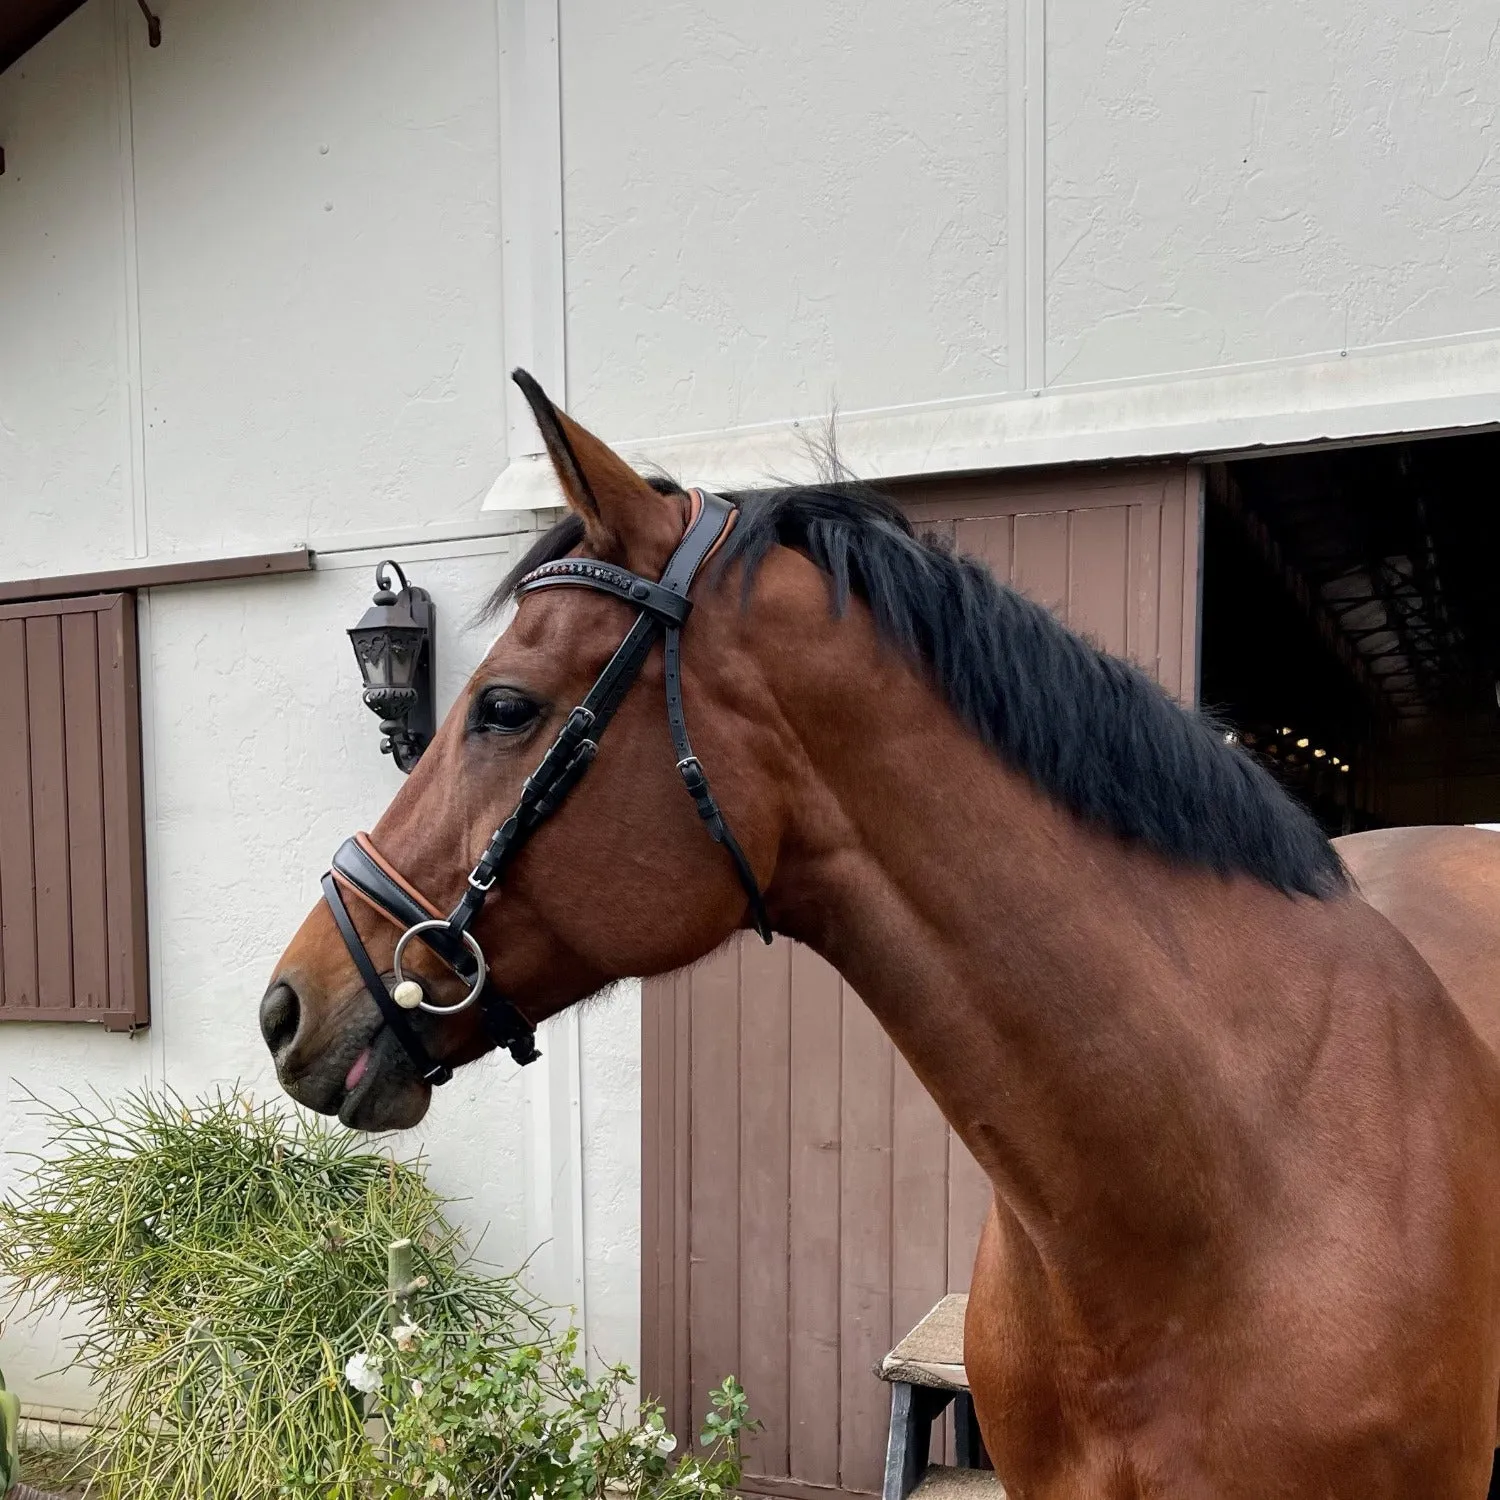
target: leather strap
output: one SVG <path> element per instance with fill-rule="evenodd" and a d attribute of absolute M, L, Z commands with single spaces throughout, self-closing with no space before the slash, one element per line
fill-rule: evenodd
<path fill-rule="evenodd" d="M 381 973 L 376 969 L 352 921 L 333 874 L 329 871 L 322 878 L 323 893 L 345 945 L 367 991 L 379 1006 L 384 1019 L 426 1082 L 433 1086 L 447 1082 L 452 1076 L 452 1070 L 447 1064 L 433 1061 L 411 1025 L 407 1014 L 395 1003 Z"/>
<path fill-rule="evenodd" d="M 766 945 L 772 942 L 771 924 L 762 893 L 748 860 L 729 827 L 712 793 L 706 774 L 692 749 L 687 730 L 682 692 L 680 658 L 680 631 L 673 626 L 667 630 L 665 646 L 665 679 L 669 726 L 677 759 L 677 769 L 711 838 L 728 852 L 748 901 L 756 931 Z"/>
<path fill-rule="evenodd" d="M 383 865 L 374 860 L 357 836 L 345 841 L 336 851 L 332 861 L 332 872 L 380 908 L 402 930 L 438 915 L 412 896 L 404 886 L 392 880 Z M 454 947 L 471 965 L 473 960 L 460 940 Z M 428 944 L 448 962 L 448 955 L 435 942 Z"/>
<path fill-rule="evenodd" d="M 685 598 L 704 561 L 715 549 L 734 518 L 735 509 L 728 501 L 704 491 L 694 490 L 692 494 L 696 507 L 696 512 L 679 546 L 670 559 L 661 579 L 661 588 Z"/>
<path fill-rule="evenodd" d="M 564 558 L 541 566 L 527 575 L 516 588 L 517 597 L 548 587 L 565 586 L 583 587 L 612 594 L 639 609 L 649 612 L 665 623 L 682 625 L 692 606 L 685 596 L 615 565 L 590 559 Z"/>
<path fill-rule="evenodd" d="M 355 841 L 368 857 L 394 882 L 427 911 L 431 917 L 440 917 L 442 913 L 435 903 L 431 902 L 417 887 L 406 879 L 381 853 L 375 846 L 367 833 L 361 832 L 354 835 Z"/>
<path fill-rule="evenodd" d="M 755 874 L 711 793 L 707 776 L 692 749 L 687 730 L 681 680 L 681 629 L 673 622 L 665 628 L 664 669 L 668 722 L 677 759 L 677 768 L 711 838 L 728 851 L 747 898 L 757 933 L 767 945 L 772 941 L 771 924 Z M 700 512 L 663 576 L 662 587 L 685 594 L 703 563 L 717 549 L 735 518 L 734 507 L 716 495 L 696 490 Z"/>
<path fill-rule="evenodd" d="M 373 905 L 382 909 L 402 930 L 432 918 L 434 912 L 424 903 L 414 899 L 403 885 L 396 883 L 357 837 L 345 841 L 335 853 L 330 877 L 345 881 Z M 478 1002 L 492 1038 L 523 1065 L 537 1056 L 532 1025 L 487 979 Z M 468 985 L 476 978 L 474 958 L 457 934 L 434 927 L 416 936 Z M 369 988 L 365 965 L 374 970 L 362 942 L 357 953 L 350 949 Z M 386 994 L 402 1024 L 410 1030 L 407 1014 Z M 399 1026 L 393 1026 L 404 1046 L 411 1052 Z M 380 993 L 371 989 L 372 996 L 380 1003 Z M 335 920 L 339 919 L 339 907 L 334 907 Z M 348 933 L 344 933 L 346 946 L 350 946 Z M 325 876 L 325 896 L 330 876 Z M 391 1014 L 381 1006 L 389 1021 Z"/>

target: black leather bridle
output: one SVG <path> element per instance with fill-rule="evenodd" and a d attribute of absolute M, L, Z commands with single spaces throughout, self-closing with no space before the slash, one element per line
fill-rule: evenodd
<path fill-rule="evenodd" d="M 681 777 L 711 837 L 727 850 L 746 893 L 754 926 L 765 942 L 771 942 L 770 922 L 755 874 L 719 808 L 688 738 L 682 695 L 679 636 L 692 607 L 688 595 L 699 570 L 731 528 L 736 508 L 716 495 L 690 491 L 691 520 L 658 583 L 618 566 L 586 558 L 565 558 L 542 565 L 519 581 L 516 597 L 551 587 L 585 587 L 617 597 L 638 609 L 636 620 L 582 702 L 571 710 L 563 727 L 525 783 L 515 808 L 493 835 L 467 879 L 464 895 L 446 917 L 401 877 L 363 834 L 344 841 L 322 881 L 322 891 L 363 984 L 424 1081 L 436 1086 L 449 1080 L 453 1069 L 431 1058 L 408 1018 L 412 1008 L 447 1016 L 479 1004 L 491 1039 L 523 1066 L 539 1057 L 533 1025 L 491 984 L 486 958 L 471 929 L 489 897 L 527 840 L 558 808 L 595 759 L 602 734 L 640 672 L 659 633 L 663 633 L 667 716 Z M 430 1004 L 418 983 L 403 976 L 402 955 L 411 940 L 419 939 L 471 989 L 463 1001 L 444 1006 Z M 394 992 L 370 957 L 349 914 L 341 887 L 347 887 L 403 930 L 393 958 Z"/>

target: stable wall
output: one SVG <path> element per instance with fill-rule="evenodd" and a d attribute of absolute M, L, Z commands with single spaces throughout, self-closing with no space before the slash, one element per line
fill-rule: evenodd
<path fill-rule="evenodd" d="M 264 1096 L 278 1092 L 256 1024 L 256 1006 L 278 955 L 318 895 L 317 878 L 342 837 L 373 822 L 400 782 L 359 699 L 358 675 L 344 632 L 368 606 L 376 560 L 394 555 L 437 600 L 440 698 L 451 700 L 489 641 L 463 624 L 531 537 L 537 515 L 479 516 L 479 500 L 505 461 L 499 208 L 497 14 L 489 0 L 408 4 L 347 0 L 162 5 L 164 45 L 150 50 L 136 0 L 92 0 L 0 80 L 0 501 L 6 578 L 312 545 L 319 565 L 312 575 L 148 591 L 140 606 L 153 1025 L 134 1039 L 88 1027 L 0 1026 L 0 1084 L 10 1148 L 37 1144 L 25 1099 L 165 1083 L 189 1095 L 238 1080 Z M 506 1058 L 478 1062 L 438 1094 L 428 1123 L 389 1148 L 422 1151 L 489 1262 L 512 1269 L 531 1256 L 531 1279 L 546 1296 L 578 1307 L 591 1350 L 634 1364 L 638 1348 L 639 988 L 631 985 L 543 1031 L 544 1060 L 521 1075 Z M 89 1396 L 68 1362 L 58 1326 L 13 1320 L 0 1337 L 0 1364 L 30 1410 L 86 1408 Z M 2 1156 L 0 1191 L 14 1186 L 21 1163 Z"/>
<path fill-rule="evenodd" d="M 553 221 L 531 225 L 536 262 L 557 244 L 555 326 L 565 328 L 568 393 L 578 414 L 635 451 L 704 484 L 739 484 L 806 468 L 802 428 L 837 405 L 844 453 L 865 475 L 893 475 L 1189 453 L 1495 422 L 1500 366 L 1500 48 L 1489 12 L 1462 0 L 1233 4 L 1226 0 L 1099 4 L 1097 0 L 955 0 L 936 6 L 686 0 L 624 7 L 595 0 L 514 0 L 508 9 L 558 13 L 562 184 Z M 530 502 L 538 471 L 513 464 L 487 502 L 496 508 Z M 539 100 L 527 144 L 547 133 Z"/>

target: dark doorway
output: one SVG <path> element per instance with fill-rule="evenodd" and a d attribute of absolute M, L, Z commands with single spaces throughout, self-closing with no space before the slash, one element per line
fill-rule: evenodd
<path fill-rule="evenodd" d="M 1331 834 L 1402 824 L 1500 822 L 1500 578 L 1500 434 L 1487 433 L 1248 459 L 1210 467 L 1205 519 L 1201 699 L 1318 817 Z"/>

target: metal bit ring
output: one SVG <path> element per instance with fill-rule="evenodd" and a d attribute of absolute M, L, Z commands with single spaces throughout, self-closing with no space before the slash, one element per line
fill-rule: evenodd
<path fill-rule="evenodd" d="M 454 1015 L 470 1007 L 481 995 L 487 981 L 487 967 L 482 949 L 472 934 L 465 930 L 458 933 L 476 962 L 476 977 L 467 996 L 456 1004 L 444 1006 L 432 1004 L 424 998 L 420 1003 L 419 1009 L 435 1015 Z M 406 929 L 397 941 L 392 962 L 392 968 L 398 985 L 406 981 L 402 968 L 402 954 L 409 941 L 425 931 L 442 928 L 452 930 L 446 919 L 428 919 Z"/>

